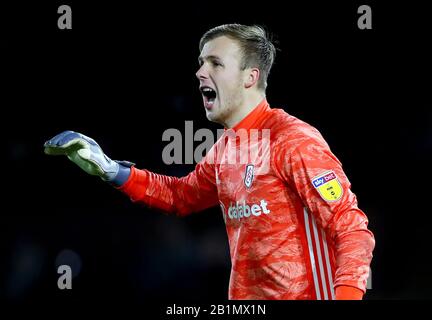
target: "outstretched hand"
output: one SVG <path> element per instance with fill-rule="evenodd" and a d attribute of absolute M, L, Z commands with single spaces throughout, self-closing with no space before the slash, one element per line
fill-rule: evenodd
<path fill-rule="evenodd" d="M 104 180 L 112 180 L 117 175 L 119 168 L 119 164 L 106 156 L 99 145 L 91 138 L 79 133 L 72 131 L 64 131 L 44 143 L 44 152 L 49 155 L 65 155 L 82 169 L 89 174 L 99 176 Z"/>

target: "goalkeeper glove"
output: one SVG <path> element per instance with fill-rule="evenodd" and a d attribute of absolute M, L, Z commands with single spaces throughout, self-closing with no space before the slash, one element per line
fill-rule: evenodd
<path fill-rule="evenodd" d="M 100 146 L 92 139 L 82 134 L 72 131 L 64 131 L 46 142 L 44 145 L 44 152 L 49 155 L 65 155 L 73 162 L 90 175 L 98 176 L 105 181 L 109 182 L 116 186 L 120 186 L 124 184 L 129 176 L 130 172 L 130 167 L 135 164 L 125 161 L 118 161 L 112 160 L 104 154 Z"/>

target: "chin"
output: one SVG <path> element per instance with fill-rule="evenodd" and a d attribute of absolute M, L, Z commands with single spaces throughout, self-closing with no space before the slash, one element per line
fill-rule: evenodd
<path fill-rule="evenodd" d="M 220 124 L 222 124 L 220 120 L 220 116 L 217 114 L 216 114 L 213 112 L 206 111 L 206 116 L 209 121 L 214 122 Z"/>
<path fill-rule="evenodd" d="M 206 116 L 209 121 L 216 122 L 218 117 L 217 116 L 214 112 L 208 111 L 206 111 Z"/>

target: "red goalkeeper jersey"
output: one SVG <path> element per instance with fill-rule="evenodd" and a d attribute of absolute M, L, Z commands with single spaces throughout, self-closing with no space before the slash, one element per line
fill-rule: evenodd
<path fill-rule="evenodd" d="M 341 165 L 317 129 L 279 109 L 270 108 L 265 99 L 235 127 L 226 131 L 190 174 L 181 178 L 160 175 L 133 167 L 129 179 L 120 189 L 135 202 L 141 202 L 150 207 L 183 216 L 220 204 L 227 231 L 232 265 L 229 288 L 229 299 L 334 299 L 334 289 L 338 286 L 349 286 L 365 291 L 375 241 L 372 233 L 367 229 L 368 219 L 358 207 L 356 197 L 350 189 L 350 183 L 343 170 Z"/>

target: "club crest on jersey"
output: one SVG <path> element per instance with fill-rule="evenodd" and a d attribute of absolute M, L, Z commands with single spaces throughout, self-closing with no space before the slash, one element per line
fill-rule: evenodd
<path fill-rule="evenodd" d="M 327 171 L 317 176 L 312 179 L 313 186 L 316 188 L 323 199 L 329 202 L 333 202 L 338 200 L 342 197 L 343 193 L 343 189 L 336 175 L 333 171 Z"/>
<path fill-rule="evenodd" d="M 250 164 L 246 166 L 245 174 L 244 183 L 247 188 L 250 188 L 252 184 L 254 176 L 254 165 Z"/>

